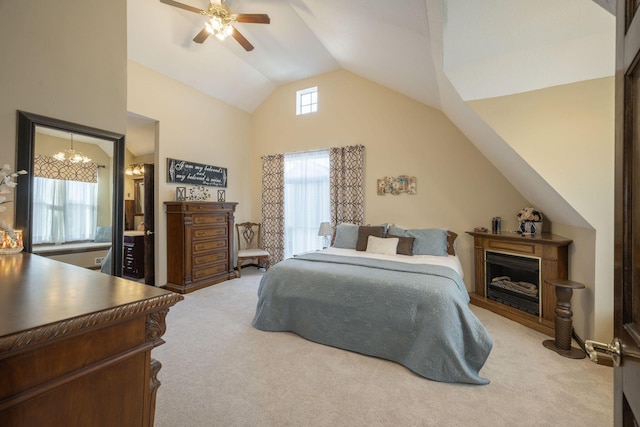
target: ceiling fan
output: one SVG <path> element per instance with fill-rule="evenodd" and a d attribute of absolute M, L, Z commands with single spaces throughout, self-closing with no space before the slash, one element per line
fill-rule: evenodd
<path fill-rule="evenodd" d="M 267 14 L 239 14 L 231 13 L 230 9 L 224 4 L 226 0 L 211 0 L 207 10 L 197 8 L 172 0 L 160 0 L 162 3 L 206 16 L 209 18 L 204 27 L 192 40 L 197 43 L 203 43 L 209 35 L 215 35 L 218 39 L 223 40 L 230 35 L 247 51 L 253 50 L 254 46 L 236 29 L 231 25 L 235 22 L 269 24 L 271 20 Z"/>

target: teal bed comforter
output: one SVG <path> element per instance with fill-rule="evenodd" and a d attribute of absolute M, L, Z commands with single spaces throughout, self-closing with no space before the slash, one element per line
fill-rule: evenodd
<path fill-rule="evenodd" d="M 291 331 L 311 341 L 397 362 L 424 377 L 438 381 L 488 385 L 489 380 L 478 375 L 492 348 L 492 340 L 485 328 L 468 307 L 469 297 L 461 277 L 449 267 L 416 264 L 316 253 L 312 253 L 282 261 L 268 270 L 262 278 L 258 292 L 259 299 L 253 323 L 254 328 L 266 331 Z"/>

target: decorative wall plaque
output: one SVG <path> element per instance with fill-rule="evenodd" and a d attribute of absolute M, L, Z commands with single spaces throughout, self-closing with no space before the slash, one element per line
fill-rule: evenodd
<path fill-rule="evenodd" d="M 414 195 L 416 194 L 416 177 L 410 177 L 406 175 L 401 175 L 397 177 L 386 177 L 377 180 L 377 194 L 380 195 L 390 194 L 397 195 L 403 193 Z"/>
<path fill-rule="evenodd" d="M 167 158 L 167 182 L 176 183 L 189 184 L 227 188 L 227 170 L 226 168 Z"/>
<path fill-rule="evenodd" d="M 186 187 L 177 187 L 176 190 L 176 201 L 182 201 L 186 200 Z"/>

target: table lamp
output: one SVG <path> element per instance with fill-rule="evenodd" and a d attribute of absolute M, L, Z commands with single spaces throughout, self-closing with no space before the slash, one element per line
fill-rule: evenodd
<path fill-rule="evenodd" d="M 328 238 L 332 233 L 331 227 L 329 222 L 321 222 L 318 233 L 318 236 L 322 236 L 323 238 L 323 248 L 327 248 L 329 245 Z"/>

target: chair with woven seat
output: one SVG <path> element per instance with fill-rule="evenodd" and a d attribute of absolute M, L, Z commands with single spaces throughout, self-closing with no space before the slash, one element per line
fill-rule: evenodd
<path fill-rule="evenodd" d="M 245 222 L 243 223 L 235 224 L 238 238 L 238 258 L 237 263 L 238 273 L 238 277 L 241 277 L 241 270 L 243 262 L 249 260 L 256 260 L 256 263 L 248 264 L 246 266 L 255 266 L 261 269 L 261 264 L 267 271 L 269 267 L 269 260 L 270 254 L 262 248 L 261 223 Z"/>

